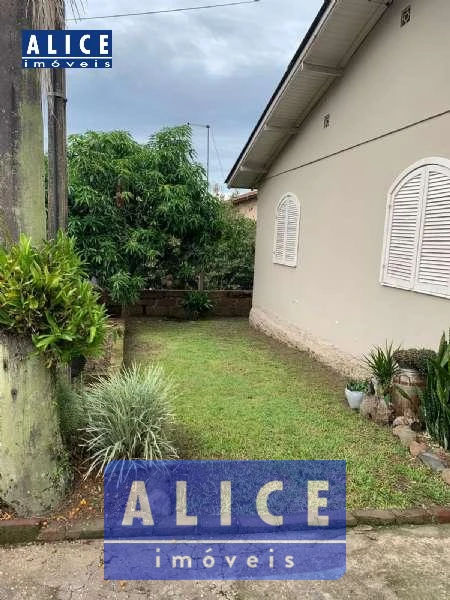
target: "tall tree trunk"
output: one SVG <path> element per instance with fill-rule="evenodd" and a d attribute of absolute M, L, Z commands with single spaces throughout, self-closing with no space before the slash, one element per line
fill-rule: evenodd
<path fill-rule="evenodd" d="M 0 336 L 0 498 L 16 510 L 19 516 L 40 515 L 55 507 L 62 498 L 64 465 L 55 401 L 55 380 L 41 358 L 30 355 L 33 348 L 31 342 L 10 334 Z M 36 244 L 46 237 L 44 183 L 43 127 L 39 73 L 37 69 L 21 69 L 21 29 L 33 29 L 30 11 L 33 3 L 28 0 L 0 0 L 0 239 L 0 245 L 8 246 L 16 242 L 21 233 L 28 234 Z"/>
<path fill-rule="evenodd" d="M 67 462 L 60 436 L 57 409 L 55 371 L 46 368 L 43 359 L 33 354 L 34 349 L 29 338 L 0 334 L 0 498 L 15 510 L 19 516 L 41 515 L 48 514 L 60 502 L 67 483 Z"/>
<path fill-rule="evenodd" d="M 29 14 L 32 2 L 28 0 L 0 0 L 0 166 L 0 243 L 8 245 L 15 242 L 22 231 L 37 241 L 46 237 L 46 228 L 44 196 L 43 126 L 42 122 L 41 95 L 38 69 L 21 69 L 21 29 L 33 28 Z"/>

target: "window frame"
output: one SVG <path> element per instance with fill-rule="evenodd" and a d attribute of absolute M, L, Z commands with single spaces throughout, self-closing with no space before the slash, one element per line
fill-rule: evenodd
<path fill-rule="evenodd" d="M 298 267 L 299 245 L 300 232 L 301 210 L 301 204 L 297 196 L 293 192 L 288 192 L 281 197 L 276 206 L 274 224 L 274 234 L 272 258 L 273 264 L 294 268 Z M 294 200 L 298 209 L 298 214 L 296 223 L 295 248 L 295 260 L 286 260 L 287 242 L 287 238 L 288 218 L 286 218 L 285 234 L 283 255 L 284 259 L 277 259 L 276 254 L 278 227 L 277 228 L 280 206 L 285 202 L 289 202 L 290 197 Z"/>
<path fill-rule="evenodd" d="M 427 169 L 434 167 L 448 171 L 448 175 L 450 179 L 450 159 L 435 156 L 422 159 L 411 165 L 402 172 L 395 180 L 391 186 L 387 195 L 382 256 L 379 281 L 382 286 L 405 290 L 417 293 L 450 299 L 450 278 L 448 285 L 448 292 L 443 292 L 438 290 L 432 289 L 433 285 L 431 283 L 426 290 L 417 280 L 418 270 L 422 240 L 423 226 L 426 213 L 426 203 L 427 199 L 425 179 L 428 175 Z M 389 256 L 388 254 L 391 240 L 390 236 L 392 221 L 392 209 L 396 194 L 401 187 L 406 183 L 406 180 L 411 179 L 415 176 L 416 172 L 421 173 L 423 178 L 421 194 L 418 210 L 418 235 L 415 241 L 415 268 L 409 285 L 406 283 L 386 281 L 387 271 Z"/>

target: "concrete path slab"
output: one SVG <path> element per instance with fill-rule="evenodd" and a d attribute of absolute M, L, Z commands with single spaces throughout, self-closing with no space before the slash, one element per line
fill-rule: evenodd
<path fill-rule="evenodd" d="M 348 572 L 344 578 L 336 582 L 136 582 L 107 582 L 103 581 L 102 541 L 80 541 L 6 548 L 0 548 L 0 600 L 142 600 L 146 599 L 197 600 L 397 600 L 446 600 L 450 598 L 450 525 L 434 526 L 409 526 L 379 530 L 352 530 L 348 536 Z"/>

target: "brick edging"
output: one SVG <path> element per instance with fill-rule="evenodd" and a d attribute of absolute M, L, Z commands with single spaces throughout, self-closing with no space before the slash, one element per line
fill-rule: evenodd
<path fill-rule="evenodd" d="M 432 507 L 427 509 L 423 508 L 397 509 L 391 509 L 375 510 L 377 509 L 353 510 L 347 512 L 347 527 L 354 527 L 361 524 L 375 526 L 414 525 L 437 524 L 450 524 L 450 507 Z"/>
<path fill-rule="evenodd" d="M 0 546 L 16 544 L 23 544 L 33 542 L 51 542 L 93 539 L 103 539 L 104 533 L 103 518 L 85 522 L 76 522 L 69 525 L 65 524 L 49 524 L 43 519 L 31 518 L 29 519 L 14 519 L 0 521 Z M 450 524 L 450 507 L 434 507 L 427 509 L 422 508 L 373 510 L 369 509 L 361 510 L 352 510 L 347 512 L 347 527 L 352 528 L 360 525 L 381 526 L 443 524 Z"/>

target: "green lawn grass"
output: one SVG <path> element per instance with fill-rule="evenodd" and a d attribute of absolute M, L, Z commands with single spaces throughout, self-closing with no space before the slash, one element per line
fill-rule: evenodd
<path fill-rule="evenodd" d="M 154 362 L 161 364 L 176 383 L 178 395 L 174 400 L 174 407 L 179 425 L 178 442 L 182 459 L 347 459 L 348 508 L 366 508 L 407 507 L 437 504 L 450 505 L 450 490 L 439 477 L 413 459 L 387 428 L 375 425 L 349 410 L 343 394 L 345 381 L 333 371 L 311 358 L 308 354 L 288 348 L 250 329 L 246 320 L 237 319 L 182 322 L 131 319 L 128 324 L 125 345 L 126 360 L 148 364 Z"/>

